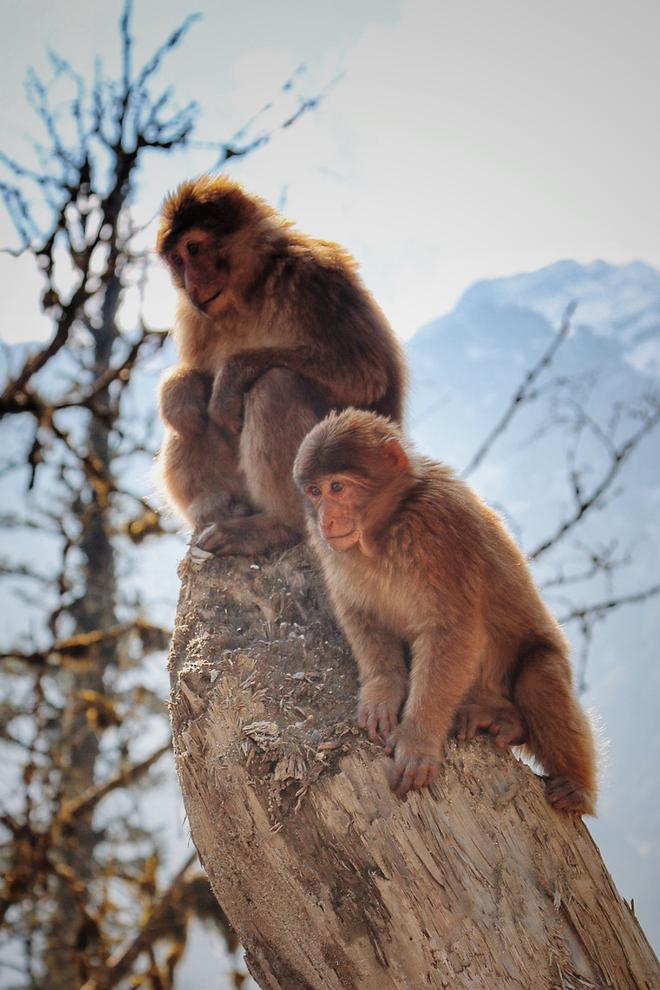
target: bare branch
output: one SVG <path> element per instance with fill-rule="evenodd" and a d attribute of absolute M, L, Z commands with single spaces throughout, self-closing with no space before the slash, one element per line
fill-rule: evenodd
<path fill-rule="evenodd" d="M 89 980 L 82 986 L 80 990 L 110 990 L 131 972 L 133 965 L 141 954 L 149 949 L 162 934 L 162 920 L 172 906 L 181 898 L 186 886 L 186 875 L 196 860 L 197 855 L 194 851 L 187 859 L 172 880 L 169 887 L 153 908 L 149 916 L 141 926 L 139 933 L 128 945 L 118 950 L 110 956 L 104 968 L 93 978 Z"/>
<path fill-rule="evenodd" d="M 505 412 L 487 436 L 466 467 L 461 473 L 462 478 L 468 477 L 482 462 L 498 438 L 505 432 L 511 421 L 522 405 L 529 401 L 532 396 L 532 387 L 540 375 L 552 362 L 559 348 L 568 336 L 570 329 L 570 322 L 577 304 L 573 300 L 566 308 L 560 328 L 550 344 L 539 360 L 528 372 L 514 394 Z"/>
<path fill-rule="evenodd" d="M 577 570 L 566 573 L 561 568 L 554 577 L 539 581 L 538 586 L 545 590 L 583 583 L 592 579 L 599 575 L 610 575 L 630 563 L 632 556 L 630 549 L 617 557 L 616 552 L 618 545 L 617 541 L 613 541 L 597 550 L 578 544 L 579 548 L 583 551 L 587 558 L 587 564 L 581 570 Z"/>
<path fill-rule="evenodd" d="M 89 788 L 75 799 L 64 802 L 60 809 L 58 817 L 61 822 L 67 822 L 72 820 L 74 816 L 90 812 L 110 793 L 119 788 L 128 786 L 134 783 L 144 775 L 163 755 L 171 750 L 171 741 L 168 741 L 146 759 L 137 764 L 130 765 L 119 771 L 101 784 Z"/>
<path fill-rule="evenodd" d="M 641 603 L 660 594 L 660 583 L 637 592 L 613 597 L 582 606 L 576 606 L 557 618 L 560 624 L 568 624 L 572 622 L 582 622 L 586 619 L 596 619 L 604 617 L 606 613 L 627 605 Z"/>
<path fill-rule="evenodd" d="M 171 633 L 167 629 L 153 624 L 143 619 L 136 619 L 110 628 L 78 633 L 70 637 L 56 640 L 45 650 L 26 652 L 18 650 L 0 653 L 0 660 L 20 661 L 32 666 L 57 666 L 64 663 L 79 663 L 88 661 L 91 652 L 100 647 L 117 641 L 127 635 L 136 634 L 140 637 L 145 653 L 153 652 L 167 647 Z M 31 573 L 24 575 L 33 578 L 39 577 Z"/>
<path fill-rule="evenodd" d="M 658 404 L 654 412 L 647 415 L 638 429 L 623 444 L 611 446 L 611 455 L 609 464 L 599 480 L 587 494 L 579 487 L 574 489 L 574 511 L 558 525 L 553 534 L 542 541 L 528 555 L 529 559 L 536 560 L 553 547 L 579 524 L 586 514 L 600 503 L 619 475 L 625 463 L 643 440 L 660 422 L 660 404 Z"/>

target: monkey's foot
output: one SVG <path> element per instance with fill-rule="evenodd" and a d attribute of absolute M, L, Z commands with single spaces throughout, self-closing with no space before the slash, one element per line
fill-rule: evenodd
<path fill-rule="evenodd" d="M 520 745 L 527 740 L 527 731 L 522 719 L 515 706 L 507 703 L 500 706 L 490 706 L 476 703 L 463 706 L 457 711 L 455 733 L 458 741 L 463 742 L 474 739 L 478 732 L 486 732 L 493 737 L 495 743 L 498 747 L 503 749 L 513 745 Z"/>
<path fill-rule="evenodd" d="M 197 498 L 191 502 L 186 511 L 186 515 L 192 523 L 194 528 L 203 532 L 216 522 L 220 522 L 227 518 L 248 515 L 251 511 L 248 505 L 238 500 L 228 493 L 221 493 Z"/>
<path fill-rule="evenodd" d="M 271 549 L 289 547 L 298 541 L 299 536 L 295 531 L 269 516 L 258 514 L 241 518 L 242 517 L 223 518 L 215 521 L 202 530 L 197 539 L 197 546 L 206 551 L 220 555 L 258 555 Z"/>
<path fill-rule="evenodd" d="M 398 797 L 403 798 L 410 790 L 428 787 L 438 772 L 439 758 L 429 738 L 416 726 L 404 721 L 389 734 L 386 746 L 386 753 L 393 756 L 393 764 L 388 773 L 389 786 Z"/>
<path fill-rule="evenodd" d="M 549 802 L 555 810 L 574 813 L 582 815 L 594 813 L 593 801 L 588 791 L 573 781 L 565 777 L 549 777 L 545 779 L 546 792 Z"/>
<path fill-rule="evenodd" d="M 367 682 L 361 687 L 358 708 L 358 724 L 360 728 L 367 730 L 370 741 L 375 742 L 379 737 L 386 741 L 398 723 L 398 714 L 405 697 L 406 685 L 404 680 L 396 679 L 391 674 L 388 678 L 382 677 L 377 677 Z"/>

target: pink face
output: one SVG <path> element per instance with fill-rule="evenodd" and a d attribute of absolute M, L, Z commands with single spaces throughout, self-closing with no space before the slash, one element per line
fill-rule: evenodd
<path fill-rule="evenodd" d="M 338 474 L 319 478 L 315 482 L 306 484 L 303 490 L 316 515 L 319 534 L 330 548 L 337 552 L 344 552 L 359 543 L 362 536 L 362 509 L 364 494 L 360 485 L 351 476 Z"/>
<path fill-rule="evenodd" d="M 191 228 L 183 233 L 167 255 L 167 260 L 175 284 L 184 290 L 193 306 L 206 315 L 215 316 L 224 309 L 228 300 L 231 269 L 227 253 L 218 239 L 211 232 L 198 228 Z"/>

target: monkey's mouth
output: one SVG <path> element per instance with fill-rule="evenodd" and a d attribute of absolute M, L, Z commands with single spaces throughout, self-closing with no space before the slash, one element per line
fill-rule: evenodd
<path fill-rule="evenodd" d="M 359 532 L 354 529 L 344 534 L 328 536 L 324 537 L 326 541 L 331 548 L 337 552 L 341 552 L 346 550 L 353 546 L 359 539 Z"/>
<path fill-rule="evenodd" d="M 197 304 L 197 308 L 203 312 L 205 312 L 207 307 L 216 299 L 223 293 L 223 289 L 221 288 L 214 294 L 204 301 Z"/>

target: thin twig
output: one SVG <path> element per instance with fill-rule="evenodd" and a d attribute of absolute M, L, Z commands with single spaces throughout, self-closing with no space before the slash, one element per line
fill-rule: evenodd
<path fill-rule="evenodd" d="M 544 369 L 548 367 L 553 360 L 558 349 L 568 336 L 570 329 L 570 322 L 576 307 L 577 303 L 573 301 L 566 307 L 560 328 L 549 346 L 535 365 L 528 371 L 520 385 L 517 389 L 503 415 L 490 432 L 461 473 L 461 477 L 466 478 L 480 465 L 498 438 L 505 432 L 511 421 L 522 405 L 530 399 L 532 391 L 532 386 Z"/>

